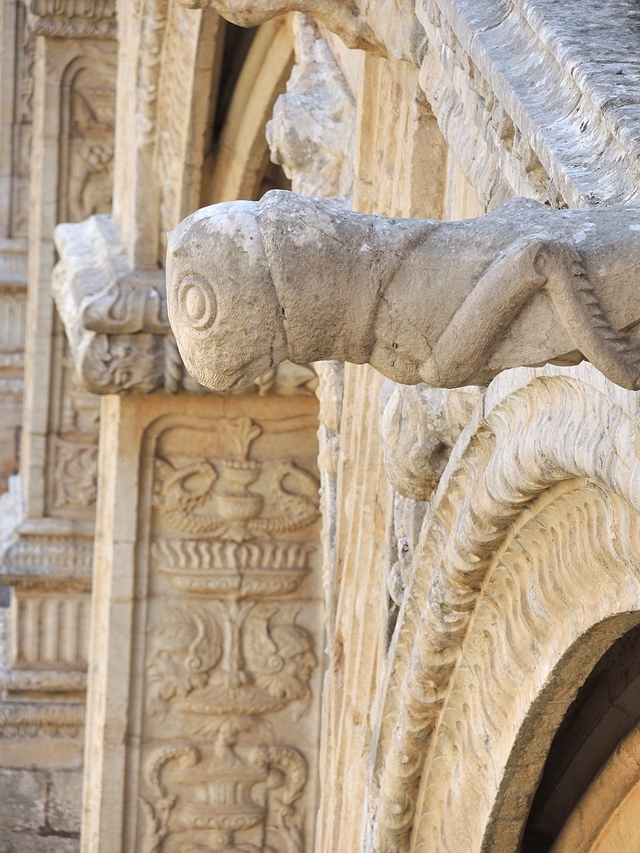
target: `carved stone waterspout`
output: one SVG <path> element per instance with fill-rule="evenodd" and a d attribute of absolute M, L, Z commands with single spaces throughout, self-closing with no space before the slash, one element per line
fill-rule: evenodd
<path fill-rule="evenodd" d="M 458 222 L 404 220 L 346 212 L 325 202 L 274 190 L 258 202 L 232 202 L 205 208 L 186 218 L 170 236 L 168 255 L 168 304 L 170 320 L 185 364 L 202 385 L 218 390 L 242 386 L 285 359 L 300 363 L 331 359 L 371 365 L 396 382 L 451 388 L 486 383 L 505 368 L 553 363 L 572 364 L 586 358 L 615 383 L 629 389 L 640 389 L 640 340 L 633 329 L 640 321 L 640 209 L 623 207 L 555 212 L 529 199 L 512 199 L 482 218 Z"/>

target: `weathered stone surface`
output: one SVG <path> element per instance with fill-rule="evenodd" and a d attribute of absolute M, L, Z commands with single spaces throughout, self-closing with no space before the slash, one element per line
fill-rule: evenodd
<path fill-rule="evenodd" d="M 42 772 L 35 772 L 25 769 L 19 769 L 0 768 L 0 785 L 2 789 L 2 795 L 0 799 L 0 819 L 3 829 L 15 832 L 24 832 L 33 831 L 44 825 L 45 817 L 47 786 L 46 774 Z"/>
<path fill-rule="evenodd" d="M 623 208 L 593 211 L 551 211 L 530 200 L 512 200 L 481 219 L 454 223 L 404 221 L 340 212 L 326 203 L 276 191 L 257 204 L 241 202 L 204 209 L 186 219 L 171 236 L 168 255 L 169 315 L 186 365 L 204 386 L 220 390 L 241 386 L 287 358 L 294 362 L 334 359 L 371 364 L 388 377 L 403 383 L 450 387 L 485 383 L 504 369 L 559 360 L 569 363 L 588 357 L 607 377 L 626 388 L 640 388 L 639 347 L 635 338 L 621 331 L 639 322 L 640 312 L 635 296 L 640 250 L 640 212 Z M 242 317 L 243 337 L 237 335 L 238 315 Z"/>
<path fill-rule="evenodd" d="M 296 62 L 287 86 L 287 92 L 279 97 L 274 108 L 273 117 L 267 125 L 266 133 L 273 161 L 282 165 L 285 172 L 292 181 L 292 191 L 306 196 L 331 198 L 342 206 L 349 207 L 353 191 L 353 139 L 355 132 L 355 98 L 326 40 L 319 35 L 317 24 L 308 16 L 298 15 L 295 20 L 297 50 Z"/>

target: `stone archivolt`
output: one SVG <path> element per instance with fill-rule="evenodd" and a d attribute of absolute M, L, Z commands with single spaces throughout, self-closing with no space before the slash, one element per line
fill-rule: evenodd
<path fill-rule="evenodd" d="M 528 813 L 509 804 L 509 796 L 527 786 L 532 795 L 552 735 L 578 686 L 607 646 L 636 621 L 640 545 L 635 536 L 638 505 L 635 485 L 640 474 L 636 452 L 635 402 L 632 394 L 624 398 L 585 367 L 580 377 L 522 374 L 506 384 L 507 394 L 477 409 L 454 452 L 424 522 L 422 539 L 413 559 L 420 570 L 414 573 L 399 616 L 395 650 L 388 663 L 387 699 L 380 710 L 381 730 L 377 748 L 380 791 L 369 843 L 373 850 L 406 850 L 410 832 L 417 849 L 431 849 L 436 837 L 444 850 L 481 849 L 499 825 L 495 849 L 512 850 Z M 564 658 L 578 655 L 579 675 L 558 687 L 560 708 L 544 712 L 553 718 L 528 771 L 518 766 L 517 731 L 524 740 L 536 701 L 544 703 L 543 687 Z M 469 785 L 466 795 L 447 798 L 453 784 Z M 516 771 L 525 775 L 520 787 L 513 781 Z M 492 742 L 474 744 L 474 739 L 488 735 Z M 522 680 L 527 672 L 536 672 L 535 679 Z M 584 584 L 586 570 L 595 576 Z M 496 771 L 487 775 L 487 761 Z"/>

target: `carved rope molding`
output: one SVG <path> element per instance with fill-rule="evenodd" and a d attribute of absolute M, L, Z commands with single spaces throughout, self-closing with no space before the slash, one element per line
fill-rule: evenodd
<path fill-rule="evenodd" d="M 414 563 L 420 567 L 405 596 L 394 653 L 390 658 L 386 707 L 382 709 L 376 775 L 381 779 L 370 850 L 407 851 L 421 778 L 430 768 L 424 757 L 435 754 L 434 736 L 450 693 L 450 680 L 461 656 L 473 614 L 510 531 L 527 519 L 532 500 L 563 481 L 581 478 L 603 487 L 629 506 L 629 512 L 640 512 L 640 462 L 637 456 L 637 397 L 600 381 L 594 370 L 586 365 L 576 371 L 582 377 L 537 375 L 525 370 L 523 387 L 509 393 L 486 414 L 478 410 L 465 430 L 434 497 Z M 627 542 L 622 533 L 622 543 L 588 540 L 584 547 L 610 548 L 626 567 L 640 558 L 640 548 L 633 538 Z M 452 841 L 447 850 L 462 850 Z"/>
<path fill-rule="evenodd" d="M 26 0 L 29 26 L 34 35 L 47 37 L 62 38 L 117 39 L 116 0 Z"/>

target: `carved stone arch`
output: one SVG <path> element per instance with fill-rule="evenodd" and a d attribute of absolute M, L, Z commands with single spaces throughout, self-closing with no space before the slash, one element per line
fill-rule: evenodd
<path fill-rule="evenodd" d="M 516 792 L 505 774 L 516 772 L 528 710 L 547 687 L 547 679 L 558 679 L 559 692 L 553 700 L 556 716 L 547 717 L 550 737 L 536 740 L 542 748 L 529 794 L 533 795 L 549 744 L 573 693 L 608 646 L 637 621 L 640 596 L 640 540 L 637 536 L 640 465 L 637 456 L 636 395 L 616 389 L 587 364 L 572 370 L 516 371 L 499 379 L 491 388 L 458 442 L 427 514 L 415 560 L 414 577 L 405 597 L 389 659 L 372 767 L 379 793 L 372 801 L 369 846 L 376 851 L 428 851 L 514 850 L 530 804 L 526 798 L 509 809 L 501 786 Z M 518 827 L 513 845 L 501 846 L 486 833 L 489 825 L 504 827 L 507 816 Z M 488 753 L 483 744 L 491 742 L 489 721 L 510 712 L 516 715 L 495 725 L 500 738 Z M 502 692 L 496 709 L 485 687 L 496 678 Z M 565 685 L 559 674 L 575 654 L 578 667 Z M 465 767 L 456 763 L 464 742 Z"/>
<path fill-rule="evenodd" d="M 512 853 L 516 851 L 551 743 L 565 712 L 597 661 L 616 639 L 640 621 L 640 542 L 637 513 L 625 501 L 587 480 L 557 486 L 537 501 L 486 577 L 432 741 L 416 809 L 414 850 L 473 851 Z"/>
<path fill-rule="evenodd" d="M 294 61 L 294 46 L 292 26 L 292 15 L 266 21 L 257 30 L 236 85 L 221 132 L 210 187 L 209 198 L 203 199 L 207 204 L 238 199 L 255 199 L 261 195 L 260 188 L 269 160 L 269 149 L 265 134 L 265 127 L 272 114 L 277 97 L 284 93 Z"/>

